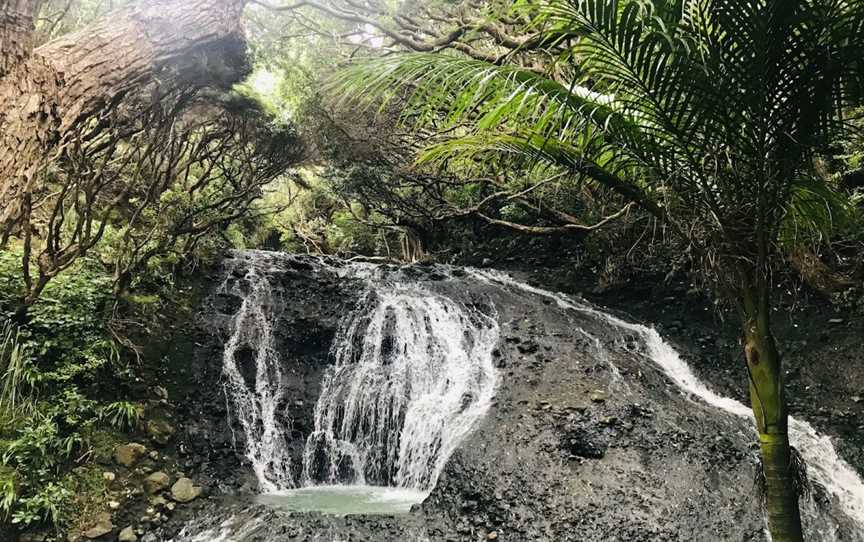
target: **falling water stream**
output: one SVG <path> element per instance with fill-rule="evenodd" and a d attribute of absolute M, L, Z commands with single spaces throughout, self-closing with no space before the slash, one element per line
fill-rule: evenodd
<path fill-rule="evenodd" d="M 302 468 L 293 469 L 286 447 L 290 433 L 277 411 L 284 400 L 286 375 L 272 335 L 278 305 L 270 280 L 279 273 L 279 259 L 291 256 L 247 250 L 228 262 L 229 276 L 221 290 L 243 300 L 234 316 L 223 356 L 228 404 L 245 432 L 246 452 L 262 490 L 261 502 L 290 511 L 314 510 L 337 515 L 347 513 L 403 513 L 429 495 L 452 453 L 491 407 L 498 377 L 492 358 L 499 338 L 497 316 L 489 303 L 480 308 L 393 270 L 367 264 L 331 266 L 323 263 L 314 272 L 333 274 L 365 284 L 365 291 L 352 314 L 347 315 L 331 346 L 332 364 L 326 371 L 314 415 L 314 430 L 306 440 Z M 752 412 L 745 405 L 717 394 L 700 381 L 672 347 L 652 328 L 627 322 L 564 295 L 535 288 L 496 271 L 468 269 L 459 273 L 477 283 L 527 296 L 538 296 L 555 302 L 559 310 L 578 312 L 608 324 L 609 334 L 638 339 L 638 353 L 653 362 L 685 395 L 741 419 L 742 428 L 752 432 Z M 829 438 L 818 434 L 806 421 L 790 420 L 791 439 L 808 463 L 810 473 L 830 497 L 834 512 L 825 513 L 808 504 L 805 513 L 813 541 L 835 542 L 842 521 L 864 533 L 864 482 L 838 455 Z M 592 343 L 596 357 L 611 367 L 612 385 L 626 391 L 628 385 L 612 362 L 604 342 L 584 330 L 575 329 Z M 445 276 L 453 269 L 440 267 Z M 196 541 L 218 540 L 213 536 Z"/>
<path fill-rule="evenodd" d="M 388 486 L 425 491 L 431 490 L 450 455 L 475 422 L 489 409 L 497 378 L 491 355 L 498 341 L 498 328 L 495 319 L 416 285 L 371 284 L 369 291 L 334 342 L 334 365 L 326 375 L 315 413 L 315 430 L 309 437 L 304 456 L 304 481 L 306 485 L 319 483 Z"/>
<path fill-rule="evenodd" d="M 242 302 L 231 323 L 230 337 L 225 345 L 223 359 L 226 393 L 230 399 L 229 407 L 240 423 L 245 434 L 246 454 L 264 493 L 274 492 L 294 485 L 291 475 L 291 460 L 287 450 L 288 428 L 278 420 L 278 404 L 284 393 L 285 377 L 280 356 L 276 349 L 273 326 L 277 318 L 275 296 L 267 275 L 273 271 L 271 258 L 265 258 L 266 253 L 249 252 L 250 258 L 234 258 L 227 261 L 228 278 L 219 288 L 220 293 L 237 296 Z M 251 378 L 244 374 L 242 364 L 251 360 L 254 364 Z"/>

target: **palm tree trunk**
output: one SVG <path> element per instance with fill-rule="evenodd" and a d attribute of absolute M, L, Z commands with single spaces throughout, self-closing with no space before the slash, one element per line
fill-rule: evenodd
<path fill-rule="evenodd" d="M 760 438 L 763 472 L 765 479 L 768 522 L 773 542 L 804 542 L 799 507 L 799 498 L 788 435 L 788 410 L 785 397 L 780 358 L 770 327 L 769 287 L 766 280 L 757 280 L 755 286 L 744 288 L 743 295 L 744 347 L 749 379 L 751 402 Z"/>

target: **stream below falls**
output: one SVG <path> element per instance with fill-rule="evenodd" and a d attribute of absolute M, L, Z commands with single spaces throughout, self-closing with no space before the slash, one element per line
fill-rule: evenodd
<path fill-rule="evenodd" d="M 239 306 L 231 316 L 221 364 L 229 415 L 242 429 L 242 449 L 261 492 L 252 502 L 218 508 L 219 512 L 192 521 L 173 539 L 177 542 L 245 542 L 254 540 L 389 541 L 497 540 L 528 542 L 551 540 L 676 540 L 670 533 L 686 533 L 688 519 L 644 510 L 622 511 L 636 526 L 602 533 L 602 519 L 586 519 L 581 487 L 627 486 L 626 492 L 663 502 L 673 493 L 684 503 L 722 500 L 723 508 L 702 510 L 703 514 L 730 516 L 698 520 L 706 525 L 702 540 L 724 539 L 707 526 L 711 520 L 746 533 L 744 540 L 765 540 L 767 536 L 749 487 L 727 488 L 721 479 L 740 480 L 733 467 L 706 468 L 696 459 L 701 453 L 690 438 L 686 447 L 656 437 L 659 431 L 689 432 L 685 424 L 707 424 L 717 435 L 731 435 L 730 456 L 753 472 L 755 432 L 749 407 L 713 392 L 654 329 L 623 320 L 577 299 L 531 286 L 500 272 L 438 265 L 401 267 L 240 250 L 225 263 L 225 279 L 216 294 L 238 298 Z M 354 309 L 343 314 L 329 347 L 329 364 L 323 371 L 309 431 L 300 436 L 283 411 L 290 401 L 291 352 L 279 350 L 279 322 L 291 303 L 291 291 L 280 286 L 283 275 L 299 272 L 357 285 Z M 607 448 L 606 455 L 562 465 L 561 454 L 542 457 L 553 431 L 541 416 L 530 423 L 519 409 L 537 386 L 530 368 L 507 370 L 513 363 L 544 353 L 549 386 L 575 375 L 609 394 L 600 406 L 653 404 L 654 417 L 641 429 L 612 415 L 600 418 L 579 405 L 561 422 L 599 428 L 593 440 Z M 791 420 L 791 439 L 806 460 L 810 476 L 819 489 L 819 498 L 801 503 L 809 541 L 864 542 L 864 481 L 838 454 L 830 439 L 803 420 Z M 448 508 L 447 490 L 469 494 L 477 484 L 460 480 L 462 465 L 488 473 L 513 467 L 507 458 L 514 457 L 514 465 L 549 470 L 551 479 L 573 484 L 556 488 L 548 518 L 532 520 L 548 525 L 519 532 L 519 487 L 509 496 L 492 488 L 501 518 L 488 511 L 478 527 L 476 507 Z M 525 321 L 532 333 L 551 342 L 541 348 L 505 335 L 505 329 L 520 329 Z M 501 442 L 524 437 L 526 454 L 490 442 L 487 434 L 502 435 Z M 382 517 L 379 527 L 351 525 L 353 516 Z M 645 466 L 662 459 L 682 472 L 654 472 Z M 544 487 L 533 487 L 529 474 L 524 491 L 544 495 Z M 647 438 L 659 452 L 645 455 Z M 562 387 L 564 395 L 583 380 Z M 534 443 L 541 452 L 527 452 Z M 482 495 L 465 502 L 483 501 Z"/>

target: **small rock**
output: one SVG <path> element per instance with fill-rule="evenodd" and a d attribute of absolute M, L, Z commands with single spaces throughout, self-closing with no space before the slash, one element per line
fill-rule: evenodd
<path fill-rule="evenodd" d="M 852 396 L 851 399 L 854 403 L 861 403 L 864 399 L 861 398 L 863 397 L 857 396 Z"/>
<path fill-rule="evenodd" d="M 200 496 L 202 492 L 202 488 L 194 485 L 192 480 L 188 478 L 182 477 L 171 487 L 171 496 L 176 502 L 183 503 L 188 503 Z"/>
<path fill-rule="evenodd" d="M 112 472 L 108 471 L 104 472 L 103 473 L 103 479 L 107 482 L 113 482 L 116 478 L 116 474 Z"/>
<path fill-rule="evenodd" d="M 597 403 L 605 402 L 607 398 L 606 394 L 603 392 L 599 390 L 597 390 L 592 393 L 590 397 L 591 401 Z"/>
<path fill-rule="evenodd" d="M 844 319 L 840 318 L 831 318 L 833 319 L 829 319 L 828 322 L 830 324 L 837 325 L 842 324 L 844 323 Z"/>
<path fill-rule="evenodd" d="M 91 527 L 83 532 L 83 536 L 89 539 L 95 539 L 103 536 L 113 531 L 114 527 L 111 521 L 111 515 L 105 511 L 101 513 L 97 514 L 95 524 Z"/>
<path fill-rule="evenodd" d="M 118 538 L 118 542 L 137 542 L 138 538 L 131 526 L 129 526 L 122 530 L 119 534 Z"/>
<path fill-rule="evenodd" d="M 144 482 L 145 488 L 149 494 L 153 495 L 169 487 L 171 480 L 169 475 L 161 471 L 157 471 L 149 475 Z"/>
<path fill-rule="evenodd" d="M 121 505 L 120 502 L 111 500 L 113 501 L 108 501 L 108 506 L 110 510 L 115 510 L 119 509 Z"/>
<path fill-rule="evenodd" d="M 148 455 L 149 458 L 154 461 L 158 461 L 160 458 L 159 454 L 157 451 L 153 450 Z"/>
<path fill-rule="evenodd" d="M 114 454 L 114 458 L 117 463 L 127 468 L 132 467 L 138 463 L 147 453 L 147 448 L 141 444 L 135 443 L 130 443 L 116 447 Z"/>
<path fill-rule="evenodd" d="M 487 539 L 490 540 L 497 540 L 498 538 L 498 536 L 497 532 L 493 531 L 487 535 Z"/>

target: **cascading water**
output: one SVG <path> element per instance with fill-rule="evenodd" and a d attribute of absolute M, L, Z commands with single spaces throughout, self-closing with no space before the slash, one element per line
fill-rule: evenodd
<path fill-rule="evenodd" d="M 327 374 L 315 413 L 315 431 L 309 436 L 304 457 L 304 482 L 309 483 L 338 483 L 390 485 L 424 491 L 432 488 L 450 455 L 472 426 L 489 408 L 495 387 L 496 373 L 491 356 L 498 339 L 498 327 L 494 318 L 416 285 L 406 284 L 370 284 L 371 291 L 359 304 L 360 309 L 348 320 L 333 345 L 335 364 Z"/>
<path fill-rule="evenodd" d="M 276 350 L 272 326 L 276 319 L 275 309 L 276 303 L 268 275 L 279 270 L 273 266 L 272 256 L 263 252 L 250 251 L 239 253 L 226 262 L 228 277 L 219 289 L 221 293 L 238 297 L 242 302 L 231 322 L 230 336 L 224 348 L 223 365 L 226 392 L 232 411 L 240 423 L 245 434 L 246 454 L 264 493 L 294 487 L 291 471 L 291 460 L 286 447 L 289 437 L 287 425 L 279 417 L 279 405 L 284 396 L 284 375 L 279 354 Z"/>
<path fill-rule="evenodd" d="M 321 262 L 317 271 L 365 281 L 368 290 L 333 341 L 331 351 L 334 362 L 325 375 L 315 413 L 314 430 L 307 439 L 303 460 L 301 485 L 327 488 L 333 501 L 359 495 L 357 486 L 391 487 L 409 491 L 370 494 L 370 499 L 391 503 L 391 509 L 422 501 L 432 488 L 452 452 L 490 406 L 497 379 L 492 354 L 499 338 L 496 317 L 423 287 L 404 277 L 384 278 L 377 267 L 361 264 L 333 268 Z M 308 491 L 287 492 L 296 487 L 287 446 L 291 434 L 279 409 L 286 404 L 284 361 L 276 349 L 273 328 L 278 304 L 269 280 L 280 271 L 280 262 L 289 256 L 257 251 L 238 252 L 227 263 L 228 276 L 219 292 L 243 300 L 232 319 L 229 339 L 224 348 L 223 367 L 230 407 L 245 432 L 246 451 L 263 493 L 313 497 Z"/>
<path fill-rule="evenodd" d="M 818 482 L 840 510 L 843 517 L 836 517 L 819 509 L 811 502 L 807 503 L 804 513 L 810 535 L 823 542 L 839 541 L 840 522 L 852 521 L 854 531 L 847 534 L 855 541 L 864 542 L 864 481 L 838 454 L 829 437 L 818 434 L 809 423 L 790 417 L 789 426 L 790 440 L 799 450 L 807 463 L 810 476 Z M 656 330 L 642 325 L 630 323 L 575 300 L 563 294 L 543 290 L 515 280 L 504 273 L 484 270 L 471 270 L 471 274 L 479 280 L 554 300 L 560 308 L 588 314 L 610 324 L 621 332 L 629 332 L 636 335 L 642 342 L 642 353 L 658 366 L 678 388 L 712 406 L 741 418 L 749 431 L 753 431 L 752 410 L 736 400 L 718 395 L 701 382 L 672 346 L 665 342 Z"/>

